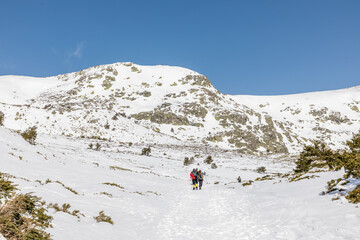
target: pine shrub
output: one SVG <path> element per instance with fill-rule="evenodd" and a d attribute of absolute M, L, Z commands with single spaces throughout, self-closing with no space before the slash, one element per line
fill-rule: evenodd
<path fill-rule="evenodd" d="M 334 151 L 329 148 L 323 143 L 316 141 L 313 146 L 305 146 L 303 151 L 300 155 L 300 158 L 294 163 L 296 164 L 295 173 L 306 173 L 312 168 L 316 167 L 320 168 L 327 167 L 330 169 L 339 170 L 344 164 L 338 151 Z"/>
<path fill-rule="evenodd" d="M 40 198 L 29 194 L 15 194 L 16 187 L 0 173 L 0 200 L 4 200 L 4 202 L 0 208 L 0 233 L 7 239 L 11 239 L 18 240 L 16 239 L 35 240 L 46 240 L 50 239 L 50 234 L 46 233 L 45 229 L 51 226 L 52 217 L 46 214 L 47 210 L 43 207 L 46 202 L 42 202 Z"/>
<path fill-rule="evenodd" d="M 208 156 L 204 161 L 204 163 L 209 164 L 211 164 L 213 161 L 212 156 Z"/>
<path fill-rule="evenodd" d="M 0 111 L 0 126 L 3 126 L 4 119 L 5 117 L 4 118 L 4 113 Z"/>
<path fill-rule="evenodd" d="M 109 223 L 113 225 L 114 223 L 111 218 L 112 217 L 110 217 L 106 215 L 105 215 L 104 211 L 100 211 L 98 216 L 94 217 L 94 219 L 98 222 L 105 222 Z"/>
<path fill-rule="evenodd" d="M 328 183 L 328 193 L 333 191 L 340 190 L 336 187 L 343 179 L 346 185 L 346 179 L 351 177 L 356 178 L 360 178 L 360 133 L 353 135 L 353 138 L 346 143 L 346 149 L 334 151 L 326 147 L 324 143 L 319 142 L 315 142 L 313 146 L 305 146 L 303 151 L 300 155 L 299 159 L 295 162 L 297 167 L 294 170 L 295 173 L 307 173 L 310 169 L 315 168 L 325 168 L 336 171 L 344 168 L 345 172 L 344 177 L 339 179 L 333 180 Z M 349 192 L 346 198 L 350 201 L 348 202 L 356 203 L 360 202 L 360 185 L 358 185 L 353 191 Z"/>
<path fill-rule="evenodd" d="M 2 203 L 2 199 L 6 199 L 5 200 L 9 198 L 14 194 L 15 190 L 17 190 L 16 185 L 15 185 L 10 181 L 8 179 L 3 173 L 0 173 L 0 204 Z"/>
<path fill-rule="evenodd" d="M 211 166 L 212 169 L 216 169 L 217 167 L 216 163 L 212 163 Z"/>
<path fill-rule="evenodd" d="M 263 166 L 259 167 L 256 169 L 256 173 L 257 172 L 262 174 L 266 172 L 266 168 Z"/>
<path fill-rule="evenodd" d="M 299 159 L 295 162 L 296 164 L 295 173 L 307 173 L 310 169 L 315 167 L 319 168 L 323 168 L 325 167 L 331 170 L 339 170 L 344 167 L 346 174 L 346 178 L 352 176 L 356 178 L 360 178 L 360 134 L 356 134 L 350 141 L 347 141 L 347 148 L 350 150 L 334 151 L 326 147 L 324 143 L 317 142 L 312 146 L 306 146 L 301 154 Z"/>
<path fill-rule="evenodd" d="M 21 133 L 21 135 L 24 139 L 25 140 L 30 143 L 30 144 L 35 145 L 35 141 L 37 137 L 37 127 L 35 126 L 31 127 L 28 128 L 28 129 Z"/>
<path fill-rule="evenodd" d="M 150 156 L 151 150 L 151 148 L 149 147 L 147 148 L 143 148 L 142 151 L 141 155 Z"/>
<path fill-rule="evenodd" d="M 360 185 L 358 185 L 354 190 L 350 191 L 346 197 L 347 198 L 349 202 L 356 204 L 356 203 L 360 203 Z"/>
<path fill-rule="evenodd" d="M 116 121 L 117 119 L 118 121 L 118 114 L 115 114 L 112 118 L 112 120 Z"/>
<path fill-rule="evenodd" d="M 188 166 L 194 163 L 195 161 L 194 157 L 191 157 L 190 160 L 187 156 L 186 158 L 185 156 L 184 163 L 183 162 L 184 166 Z"/>
<path fill-rule="evenodd" d="M 96 151 L 100 151 L 101 147 L 102 147 L 100 143 L 96 143 L 94 150 Z"/>

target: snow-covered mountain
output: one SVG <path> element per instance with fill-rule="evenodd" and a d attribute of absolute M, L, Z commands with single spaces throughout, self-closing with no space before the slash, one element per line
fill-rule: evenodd
<path fill-rule="evenodd" d="M 205 76 L 191 70 L 178 67 L 162 66 L 142 66 L 131 63 L 117 63 L 108 65 L 97 66 L 78 72 L 45 78 L 38 78 L 15 76 L 0 76 L 0 111 L 5 114 L 5 126 L 11 129 L 22 130 L 30 126 L 37 125 L 39 133 L 91 138 L 108 139 L 125 143 L 164 144 L 185 145 L 205 145 L 227 149 L 237 149 L 241 152 L 250 154 L 259 153 L 295 153 L 302 149 L 303 144 L 308 144 L 315 140 L 325 140 L 330 147 L 339 147 L 355 132 L 360 131 L 360 88 L 356 87 L 342 90 L 279 96 L 235 96 L 223 94 L 217 90 Z"/>
<path fill-rule="evenodd" d="M 141 66 L 130 63 L 117 63 L 90 68 L 80 72 L 45 78 L 0 76 L 0 118 L 4 116 L 4 126 L 0 126 L 0 172 L 16 184 L 19 192 L 33 194 L 42 198 L 44 206 L 53 218 L 52 227 L 45 230 L 56 240 L 69 239 L 168 239 L 277 239 L 281 240 L 314 239 L 354 239 L 360 235 L 358 205 L 348 203 L 344 194 L 359 185 L 359 179 L 348 178 L 341 190 L 322 195 L 328 181 L 342 177 L 344 171 L 332 172 L 312 171 L 292 180 L 285 177 L 294 167 L 294 162 L 286 155 L 259 156 L 240 154 L 295 153 L 302 149 L 302 144 L 323 138 L 331 147 L 339 147 L 359 129 L 360 87 L 341 90 L 281 96 L 230 96 L 217 91 L 205 76 L 184 68 L 163 66 Z M 193 191 L 189 174 L 194 167 L 206 172 L 204 186 L 201 191 Z M 36 145 L 29 144 L 18 133 L 31 126 L 38 126 Z M 151 146 L 151 156 L 141 155 L 143 148 Z M 193 157 L 194 164 L 184 165 L 184 157 Z M 203 162 L 210 155 L 217 167 Z M 98 221 L 101 213 L 105 214 L 111 221 Z M 101 146 L 100 152 L 90 148 L 90 144 Z M 257 171 L 258 167 L 264 167 L 265 173 Z M 5 234 L 7 229 L 0 229 L 0 233 Z M 237 182 L 240 175 L 242 182 Z"/>

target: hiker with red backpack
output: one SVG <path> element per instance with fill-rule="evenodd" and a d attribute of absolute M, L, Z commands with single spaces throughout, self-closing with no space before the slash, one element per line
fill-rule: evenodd
<path fill-rule="evenodd" d="M 196 169 L 192 169 L 194 170 L 190 173 L 190 177 L 192 181 L 193 186 L 193 190 L 198 189 L 198 176 L 197 171 Z"/>
<path fill-rule="evenodd" d="M 190 177 L 192 181 L 193 186 L 193 190 L 201 190 L 203 183 L 205 172 L 203 173 L 201 170 L 195 169 L 194 168 L 190 174 Z"/>

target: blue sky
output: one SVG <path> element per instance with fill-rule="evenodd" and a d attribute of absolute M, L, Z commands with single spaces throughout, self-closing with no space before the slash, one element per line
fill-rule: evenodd
<path fill-rule="evenodd" d="M 0 5 L 0 75 L 12 74 L 34 76 L 48 76 L 81 70 L 96 65 L 130 61 L 138 64 L 149 65 L 159 64 L 180 66 L 192 69 L 208 76 L 216 88 L 225 93 L 232 94 L 273 95 L 335 89 L 360 85 L 360 0 L 303 0 L 299 1 L 279 0 L 231 0 L 223 1 L 201 0 L 136 0 L 130 1 L 86 0 L 69 1 L 41 0 L 1 0 Z"/>

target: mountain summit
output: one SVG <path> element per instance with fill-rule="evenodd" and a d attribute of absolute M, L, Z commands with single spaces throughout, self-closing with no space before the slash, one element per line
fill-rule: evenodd
<path fill-rule="evenodd" d="M 4 125 L 10 129 L 23 130 L 30 126 L 38 126 L 38 133 L 61 135 L 76 137 L 104 139 L 126 143 L 185 145 L 202 145 L 227 149 L 236 149 L 240 152 L 248 154 L 295 153 L 302 149 L 303 145 L 318 140 L 323 140 L 331 147 L 338 148 L 354 133 L 360 131 L 360 91 L 359 87 L 340 90 L 278 96 L 236 96 L 224 94 L 215 89 L 207 77 L 189 69 L 166 66 L 143 66 L 131 63 L 116 63 L 114 64 L 97 66 L 78 72 L 45 78 L 37 78 L 18 76 L 0 76 L 0 110 L 5 116 Z"/>

